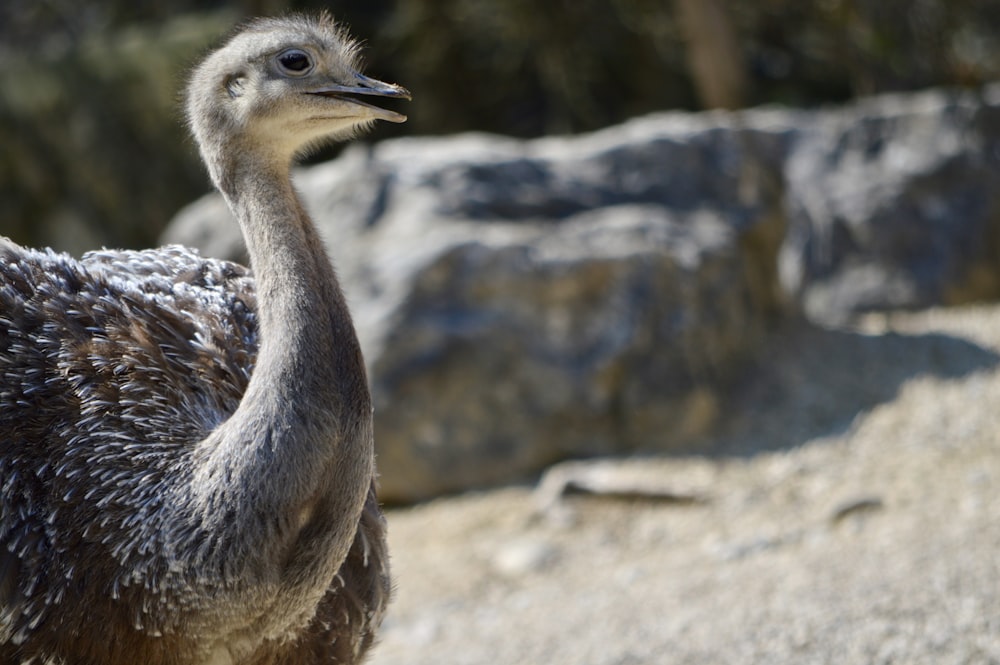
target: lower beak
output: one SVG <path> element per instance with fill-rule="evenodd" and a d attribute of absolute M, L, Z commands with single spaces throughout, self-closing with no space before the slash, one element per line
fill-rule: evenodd
<path fill-rule="evenodd" d="M 312 94 L 341 98 L 376 111 L 376 118 L 392 122 L 402 122 L 406 121 L 406 116 L 397 112 L 378 107 L 356 98 L 356 96 L 368 96 L 394 98 L 411 99 L 411 93 L 401 86 L 380 81 L 355 73 L 355 80 L 357 84 L 352 86 L 335 84 L 328 85 L 308 91 Z"/>

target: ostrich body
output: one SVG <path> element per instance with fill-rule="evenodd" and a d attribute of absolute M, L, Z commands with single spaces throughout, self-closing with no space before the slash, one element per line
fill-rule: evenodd
<path fill-rule="evenodd" d="M 0 239 L 0 664 L 132 665 L 356 663 L 370 644 L 390 591 L 383 522 L 375 497 L 371 405 L 361 352 L 334 270 L 290 183 L 290 166 L 301 149 L 329 137 L 344 137 L 377 119 L 400 122 L 406 117 L 362 102 L 357 95 L 410 98 L 404 89 L 359 75 L 354 44 L 331 18 L 262 19 L 248 24 L 195 70 L 186 95 L 189 122 L 209 172 L 241 225 L 254 272 L 174 246 L 156 250 L 88 253 L 80 261 L 49 251 L 32 251 Z"/>

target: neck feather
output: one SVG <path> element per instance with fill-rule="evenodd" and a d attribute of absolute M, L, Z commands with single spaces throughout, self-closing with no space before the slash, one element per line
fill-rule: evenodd
<path fill-rule="evenodd" d="M 320 560 L 303 564 L 321 577 L 335 572 L 352 542 L 364 500 L 374 473 L 370 399 L 360 348 L 340 286 L 317 233 L 291 185 L 288 166 L 277 167 L 264 160 L 254 161 L 243 152 L 243 162 L 228 170 L 212 173 L 242 228 L 256 279 L 261 346 L 251 380 L 236 413 L 215 431 L 199 472 L 205 481 L 200 492 L 206 513 L 218 504 L 237 505 L 253 513 L 247 519 L 274 516 L 266 533 L 245 534 L 258 542 L 246 546 L 260 554 L 263 565 L 292 556 L 304 530 L 313 533 L 312 514 L 333 518 L 324 528 Z M 280 549 L 268 553 L 262 542 Z"/>
<path fill-rule="evenodd" d="M 368 396 L 364 367 L 359 346 L 344 295 L 317 231 L 304 209 L 291 183 L 288 167 L 252 163 L 234 170 L 224 192 L 243 231 L 257 286 L 261 343 L 257 364 L 246 397 L 258 408 L 269 403 L 282 411 L 299 405 L 304 414 L 333 411 L 340 418 L 347 417 L 352 401 Z"/>

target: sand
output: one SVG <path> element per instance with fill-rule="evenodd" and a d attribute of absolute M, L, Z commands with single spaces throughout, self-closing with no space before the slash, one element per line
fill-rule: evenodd
<path fill-rule="evenodd" d="M 451 497 L 388 513 L 397 594 L 370 662 L 379 665 L 502 665 L 547 664 L 600 665 L 758 663 L 843 663 L 972 664 L 1000 663 L 1000 305 L 865 317 L 850 327 L 826 330 L 799 323 L 777 332 L 759 364 L 735 391 L 723 429 L 700 447 L 709 454 L 602 460 L 554 469 L 546 489 L 510 487 Z M 553 478 L 585 477 L 614 491 L 607 495 L 551 493 Z"/>

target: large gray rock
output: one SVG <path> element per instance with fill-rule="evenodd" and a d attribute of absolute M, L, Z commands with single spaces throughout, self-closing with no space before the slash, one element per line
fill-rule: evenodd
<path fill-rule="evenodd" d="M 564 457 L 683 447 L 708 430 L 719 414 L 720 390 L 756 348 L 781 304 L 774 266 L 781 236 L 780 190 L 768 175 L 778 171 L 790 137 L 783 113 L 774 112 L 736 126 L 737 116 L 661 115 L 583 137 L 523 142 L 479 135 L 384 142 L 372 150 L 356 145 L 339 159 L 301 172 L 296 180 L 342 273 L 368 360 L 376 403 L 376 427 L 383 496 L 388 500 L 414 500 L 445 492 L 525 478 Z M 197 245 L 217 255 L 238 256 L 239 236 L 216 197 L 209 197 L 180 214 L 164 240 Z"/>
<path fill-rule="evenodd" d="M 660 114 L 585 136 L 518 141 L 480 135 L 389 141 L 372 148 L 353 146 L 337 160 L 301 171 L 298 182 L 344 278 L 371 371 L 384 495 L 391 500 L 413 500 L 444 492 L 523 478 L 564 457 L 690 447 L 717 422 L 726 385 L 755 352 L 773 317 L 792 310 L 822 321 L 841 320 L 863 310 L 961 302 L 1000 296 L 1000 84 L 978 94 L 938 92 L 870 99 L 846 108 L 801 112 L 761 109 L 732 114 Z M 240 237 L 218 197 L 208 197 L 180 215 L 164 240 L 186 242 L 219 256 L 239 258 Z"/>
<path fill-rule="evenodd" d="M 781 273 L 786 289 L 795 296 L 811 319 L 834 321 L 871 309 L 908 308 L 997 298 L 1000 294 L 1000 84 L 976 93 L 930 92 L 872 98 L 844 108 L 813 113 L 799 131 L 785 168 L 787 184 L 788 236 L 781 254 Z"/>

